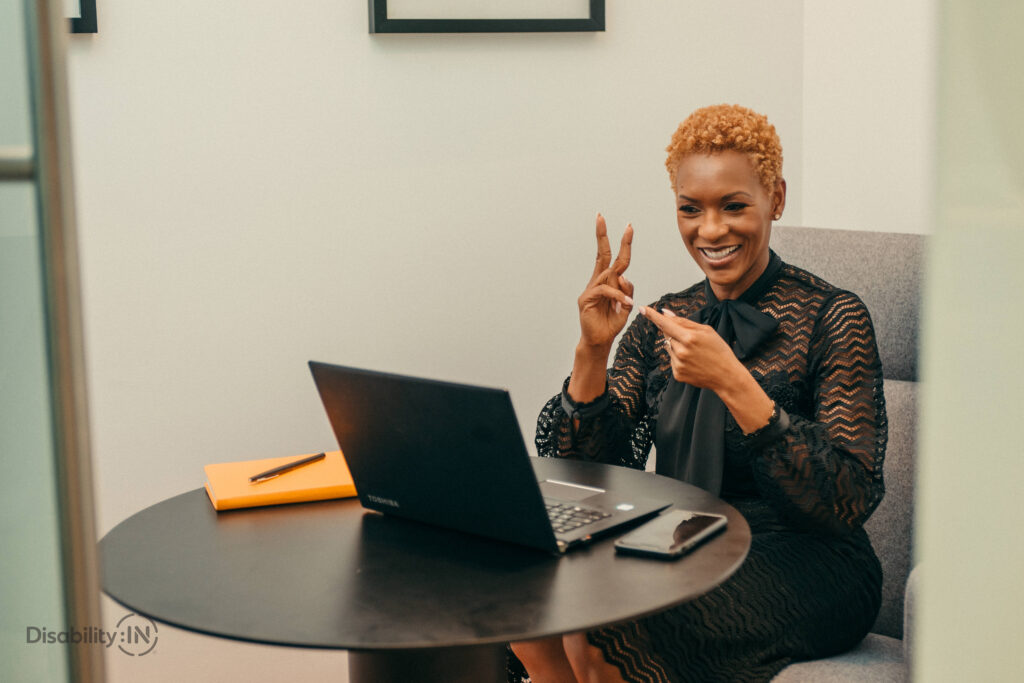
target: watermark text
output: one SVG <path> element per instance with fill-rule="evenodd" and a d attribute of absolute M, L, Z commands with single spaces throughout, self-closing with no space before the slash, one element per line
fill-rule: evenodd
<path fill-rule="evenodd" d="M 156 623 L 146 617 L 130 612 L 120 620 L 114 630 L 105 630 L 99 627 L 89 626 L 59 630 L 42 626 L 26 626 L 26 644 L 31 645 L 48 644 L 99 645 L 109 649 L 116 645 L 119 650 L 128 656 L 142 656 L 148 654 L 155 648 L 158 637 L 158 629 Z"/>

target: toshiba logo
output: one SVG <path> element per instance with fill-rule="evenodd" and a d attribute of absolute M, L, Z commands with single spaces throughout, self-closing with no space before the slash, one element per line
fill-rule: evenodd
<path fill-rule="evenodd" d="M 396 500 L 370 494 L 367 494 L 366 497 L 371 502 L 395 508 L 399 508 L 400 504 Z"/>

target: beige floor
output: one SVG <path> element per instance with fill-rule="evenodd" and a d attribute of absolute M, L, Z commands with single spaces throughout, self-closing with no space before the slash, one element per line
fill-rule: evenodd
<path fill-rule="evenodd" d="M 105 657 L 108 683 L 160 683 L 245 681 L 249 683 L 277 683 L 281 681 L 330 681 L 334 683 L 347 683 L 347 654 L 342 651 L 335 651 L 265 646 L 202 635 L 158 623 L 157 639 L 152 650 L 143 656 L 130 656 L 120 651 L 117 646 L 108 648 Z M 104 629 L 112 630 L 129 611 L 105 596 L 102 604 Z"/>

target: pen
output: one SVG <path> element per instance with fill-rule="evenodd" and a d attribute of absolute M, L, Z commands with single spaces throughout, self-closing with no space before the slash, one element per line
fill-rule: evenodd
<path fill-rule="evenodd" d="M 307 457 L 282 465 L 249 477 L 250 483 L 259 483 L 276 477 L 291 470 L 316 462 L 325 458 L 326 454 L 322 451 L 321 453 Z"/>

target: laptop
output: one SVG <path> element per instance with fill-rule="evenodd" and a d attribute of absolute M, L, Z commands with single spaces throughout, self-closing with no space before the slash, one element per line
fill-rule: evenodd
<path fill-rule="evenodd" d="M 624 527 L 648 518 L 671 505 L 667 502 L 643 500 L 571 481 L 537 480 L 507 390 L 418 378 L 310 361 L 310 369 L 331 425 L 350 470 L 361 504 L 367 509 L 560 554 Z"/>

